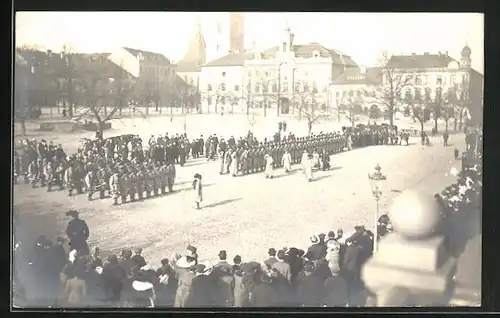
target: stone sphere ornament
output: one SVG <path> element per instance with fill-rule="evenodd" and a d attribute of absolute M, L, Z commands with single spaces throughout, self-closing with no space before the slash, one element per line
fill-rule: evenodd
<path fill-rule="evenodd" d="M 434 232 L 441 219 L 441 207 L 435 198 L 431 195 L 412 190 L 405 190 L 394 200 L 390 208 L 389 215 L 391 221 L 395 232 L 409 239 L 415 239 L 430 237 Z"/>

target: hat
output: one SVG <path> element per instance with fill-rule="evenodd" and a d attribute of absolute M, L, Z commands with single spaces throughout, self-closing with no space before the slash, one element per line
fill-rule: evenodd
<path fill-rule="evenodd" d="M 334 231 L 329 231 L 327 236 L 329 240 L 334 240 L 336 236 Z"/>
<path fill-rule="evenodd" d="M 176 262 L 176 266 L 180 268 L 186 269 L 190 268 L 196 264 L 196 263 L 194 260 L 190 261 L 187 260 L 186 256 L 179 258 Z"/>
<path fill-rule="evenodd" d="M 124 257 L 128 257 L 128 258 L 132 256 L 132 251 L 129 249 L 123 249 L 121 253 L 121 256 Z"/>
<path fill-rule="evenodd" d="M 200 179 L 203 177 L 199 174 L 197 173 L 193 176 L 195 177 L 193 178 Z"/>
<path fill-rule="evenodd" d="M 78 211 L 74 210 L 70 210 L 66 212 L 66 216 L 70 216 L 74 217 L 78 215 L 79 213 Z"/>
<path fill-rule="evenodd" d="M 274 248 L 270 248 L 268 251 L 268 255 L 272 256 L 276 256 L 276 252 L 277 253 L 275 249 Z"/>
<path fill-rule="evenodd" d="M 227 257 L 227 253 L 226 250 L 221 250 L 218 255 L 220 258 L 225 258 Z"/>
<path fill-rule="evenodd" d="M 323 233 L 319 233 L 321 234 L 318 234 L 318 238 L 321 240 L 325 240 L 323 239 L 327 236 Z"/>
<path fill-rule="evenodd" d="M 153 284 L 149 282 L 133 281 L 132 286 L 136 291 L 144 291 L 148 290 L 153 289 Z"/>
<path fill-rule="evenodd" d="M 314 244 L 319 242 L 319 239 L 317 235 L 314 235 L 310 237 L 311 242 Z"/>
<path fill-rule="evenodd" d="M 196 247 L 189 245 L 188 245 L 185 252 L 185 256 L 191 257 L 195 257 L 196 255 L 197 250 Z"/>
<path fill-rule="evenodd" d="M 194 267 L 194 271 L 196 274 L 196 276 L 198 276 L 202 275 L 207 276 L 211 273 L 212 273 L 213 267 L 209 261 L 205 261 L 204 263 L 195 265 Z"/>

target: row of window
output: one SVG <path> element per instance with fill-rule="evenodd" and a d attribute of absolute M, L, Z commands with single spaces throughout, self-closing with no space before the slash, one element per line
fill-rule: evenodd
<path fill-rule="evenodd" d="M 435 84 L 438 85 L 451 84 L 468 83 L 469 79 L 467 74 L 462 74 L 461 76 L 453 74 L 449 75 L 438 75 L 434 76 L 424 75 L 417 75 L 411 80 L 411 84 L 418 85 L 427 85 L 432 83 L 435 76 Z M 384 76 L 384 84 L 388 84 L 388 78 Z"/>
<path fill-rule="evenodd" d="M 405 90 L 401 91 L 401 96 L 399 96 L 403 99 L 412 98 L 416 100 L 427 100 L 431 99 L 432 93 L 432 89 L 428 87 L 424 87 L 426 88 L 415 88 L 413 89 L 409 88 Z M 450 87 L 448 90 L 447 95 L 451 98 L 461 98 L 459 97 L 461 96 L 456 96 L 456 92 Z M 461 97 L 462 99 L 466 100 L 469 98 L 468 91 L 464 91 L 462 96 Z M 443 93 L 439 94 L 437 94 L 436 98 L 440 98 Z"/>
<path fill-rule="evenodd" d="M 262 83 L 255 83 L 253 86 L 253 90 L 256 94 L 261 92 L 266 93 L 270 91 L 274 93 L 278 92 L 278 83 L 271 83 L 267 85 L 263 85 Z M 319 90 L 316 84 L 309 85 L 308 83 L 295 83 L 295 92 L 307 92 L 318 93 Z M 288 92 L 289 85 L 288 82 L 283 82 L 281 85 L 281 92 Z M 219 86 L 220 91 L 226 91 L 226 87 L 225 83 L 221 83 Z M 240 91 L 240 85 L 234 85 L 233 91 Z M 247 86 L 247 91 L 252 91 L 252 84 L 248 83 Z M 213 89 L 212 84 L 208 84 L 207 88 L 210 93 Z M 323 92 L 327 92 L 328 88 L 327 86 L 324 86 L 322 90 Z"/>
<path fill-rule="evenodd" d="M 355 97 L 359 98 L 366 97 L 375 97 L 375 92 L 370 90 L 366 91 L 362 90 L 347 90 L 343 91 L 337 91 L 336 94 L 337 99 L 351 97 L 349 98 Z"/>
<path fill-rule="evenodd" d="M 140 73 L 142 74 L 158 76 L 162 75 L 169 76 L 174 75 L 175 71 L 170 68 L 166 67 L 148 67 L 141 65 L 140 68 Z"/>

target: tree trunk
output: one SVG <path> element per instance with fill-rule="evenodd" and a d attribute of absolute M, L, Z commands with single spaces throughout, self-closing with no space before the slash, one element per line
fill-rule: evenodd
<path fill-rule="evenodd" d="M 463 106 L 460 111 L 459 118 L 459 130 L 462 130 L 463 126 Z"/>
<path fill-rule="evenodd" d="M 311 134 L 312 128 L 313 123 L 310 121 L 308 121 L 308 136 L 312 135 Z"/>
<path fill-rule="evenodd" d="M 146 116 L 149 115 L 149 100 L 147 100 L 145 104 L 145 109 L 146 107 L 145 112 Z"/>
<path fill-rule="evenodd" d="M 22 136 L 26 136 L 26 129 L 25 118 L 22 118 L 19 123 L 21 127 L 21 132 Z"/>
<path fill-rule="evenodd" d="M 389 122 L 389 126 L 392 127 L 394 123 L 394 105 L 391 105 L 388 109 Z"/>
<path fill-rule="evenodd" d="M 264 117 L 268 116 L 267 115 L 267 101 L 265 100 L 263 100 L 264 113 Z"/>
<path fill-rule="evenodd" d="M 457 131 L 458 123 L 457 118 L 458 117 L 454 116 L 454 131 Z"/>
<path fill-rule="evenodd" d="M 445 120 L 445 132 L 448 132 L 448 123 L 449 119 L 447 117 Z"/>
<path fill-rule="evenodd" d="M 438 119 L 436 114 L 434 114 L 434 127 L 436 134 L 438 131 Z"/>
<path fill-rule="evenodd" d="M 424 132 L 424 119 L 422 118 L 423 119 L 418 121 L 420 121 L 421 129 L 421 133 L 420 135 L 422 136 Z"/>

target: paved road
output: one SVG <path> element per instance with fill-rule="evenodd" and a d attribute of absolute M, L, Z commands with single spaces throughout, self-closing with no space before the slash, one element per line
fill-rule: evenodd
<path fill-rule="evenodd" d="M 372 227 L 375 208 L 367 176 L 378 162 L 388 176 L 381 210 L 385 211 L 397 192 L 409 188 L 414 188 L 433 193 L 440 190 L 452 181 L 453 177 L 445 175 L 452 165 L 458 166 L 458 162 L 451 161 L 453 147 L 444 148 L 440 146 L 424 148 L 418 145 L 405 146 L 382 146 L 359 149 L 333 156 L 331 161 L 332 171 L 315 173 L 315 181 L 308 184 L 299 170 L 286 177 L 282 171 L 277 171 L 277 178 L 267 181 L 262 174 L 234 178 L 226 175 L 219 175 L 219 162 L 194 161 L 178 171 L 177 192 L 168 196 L 117 207 L 111 206 L 110 200 L 101 200 L 90 203 L 83 196 L 67 197 L 65 193 L 59 192 L 48 194 L 42 189 L 33 190 L 23 184 L 15 187 L 14 202 L 21 227 L 17 233 L 22 234 L 29 223 L 40 231 L 51 231 L 61 234 L 67 220 L 63 213 L 70 208 L 78 209 L 91 228 L 91 244 L 98 242 L 103 249 L 114 250 L 129 246 L 143 246 L 145 255 L 156 262 L 176 251 L 182 250 L 188 241 L 198 246 L 201 252 L 200 258 L 211 258 L 216 255 L 219 249 L 226 248 L 230 255 L 239 254 L 245 259 L 264 257 L 268 247 L 294 244 L 305 247 L 311 234 L 339 228 L 348 229 L 360 223 Z M 193 194 L 190 188 L 192 177 L 198 171 L 204 178 L 204 209 L 197 211 L 193 209 Z M 461 142 L 452 137 L 451 144 Z"/>

